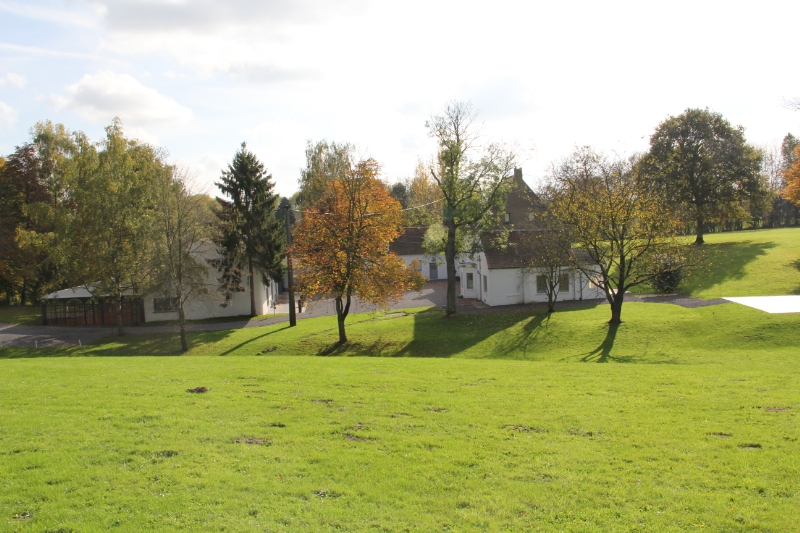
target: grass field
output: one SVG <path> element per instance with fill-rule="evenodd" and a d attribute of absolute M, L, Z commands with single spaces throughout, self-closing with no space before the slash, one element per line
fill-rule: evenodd
<path fill-rule="evenodd" d="M 439 310 L 356 315 L 348 319 L 349 346 L 335 349 L 336 318 L 303 319 L 295 329 L 282 324 L 259 328 L 191 333 L 192 352 L 179 358 L 177 335 L 131 335 L 77 348 L 0 350 L 0 532 L 135 531 L 765 531 L 794 531 L 800 514 L 800 343 L 797 336 L 800 315 L 772 315 L 734 304 L 687 309 L 671 305 L 626 303 L 621 327 L 610 329 L 608 305 L 543 313 L 497 313 L 444 318 Z M 748 287 L 755 262 L 790 280 L 774 282 L 773 291 L 792 282 L 793 271 L 768 255 L 791 245 L 790 238 L 743 262 L 741 277 L 725 275 L 695 294 L 723 285 Z M 717 265 L 731 273 L 741 254 L 728 251 Z M 740 245 L 749 247 L 762 232 L 747 232 Z M 186 392 L 204 386 L 206 393 Z"/>
<path fill-rule="evenodd" d="M 729 296 L 751 296 L 800 294 L 800 228 L 775 229 L 709 234 L 705 236 L 706 243 L 703 247 L 709 264 L 706 268 L 694 273 L 688 281 L 679 287 L 679 292 L 707 299 Z"/>

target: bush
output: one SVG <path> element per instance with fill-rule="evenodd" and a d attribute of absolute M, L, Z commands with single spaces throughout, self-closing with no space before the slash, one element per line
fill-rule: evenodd
<path fill-rule="evenodd" d="M 654 265 L 653 277 L 650 285 L 658 292 L 662 294 L 675 293 L 680 282 L 684 279 L 684 261 L 680 258 L 665 254 L 655 258 Z"/>

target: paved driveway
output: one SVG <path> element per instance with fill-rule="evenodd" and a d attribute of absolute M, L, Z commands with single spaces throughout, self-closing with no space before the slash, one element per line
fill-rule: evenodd
<path fill-rule="evenodd" d="M 62 327 L 8 325 L 0 323 L 0 348 L 9 347 L 52 347 L 75 346 L 92 342 L 112 333 L 113 329 L 105 328 Z"/>

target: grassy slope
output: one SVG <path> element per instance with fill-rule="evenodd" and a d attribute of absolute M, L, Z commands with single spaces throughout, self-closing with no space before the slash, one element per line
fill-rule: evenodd
<path fill-rule="evenodd" d="M 175 336 L 130 336 L 118 342 L 64 350 L 5 350 L 0 365 L 0 524 L 18 531 L 118 529 L 122 531 L 160 530 L 383 531 L 419 530 L 680 531 L 696 528 L 731 531 L 792 529 L 800 498 L 798 489 L 800 438 L 796 315 L 770 315 L 732 304 L 691 310 L 660 304 L 628 304 L 623 325 L 609 336 L 606 306 L 546 315 L 504 314 L 462 316 L 450 321 L 438 313 L 418 313 L 396 318 L 356 315 L 348 331 L 354 342 L 342 355 L 390 355 L 402 357 L 294 357 L 287 353 L 315 354 L 327 349 L 336 337 L 333 318 L 303 320 L 295 330 L 281 326 L 194 334 L 195 349 L 190 357 L 29 357 L 39 355 L 114 355 L 170 352 Z M 186 394 L 186 388 L 209 386 L 205 395 Z M 235 443 L 240 438 L 266 439 L 264 444 Z M 578 364 L 599 359 L 630 364 Z"/>
<path fill-rule="evenodd" d="M 704 245 L 710 265 L 704 271 L 695 273 L 690 279 L 679 288 L 680 292 L 708 299 L 729 296 L 746 296 L 800 294 L 800 228 L 777 229 L 711 234 L 705 236 L 707 245 Z"/>

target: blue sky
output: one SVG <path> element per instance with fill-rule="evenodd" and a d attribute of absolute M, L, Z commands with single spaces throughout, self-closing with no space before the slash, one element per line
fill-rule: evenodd
<path fill-rule="evenodd" d="M 435 149 L 423 125 L 451 99 L 471 100 L 481 112 L 484 139 L 517 143 L 526 180 L 534 184 L 552 162 L 583 144 L 624 153 L 646 149 L 648 137 L 660 121 L 689 107 L 709 107 L 745 129 L 747 138 L 756 145 L 775 144 L 789 131 L 800 135 L 800 113 L 785 108 L 784 101 L 800 97 L 800 70 L 797 65 L 796 21 L 800 18 L 800 2 L 679 2 L 652 4 L 641 2 L 512 2 L 317 0 L 119 0 L 31 2 L 0 0 L 0 154 L 28 140 L 30 126 L 47 118 L 99 140 L 112 117 L 121 116 L 127 133 L 167 149 L 173 162 L 190 167 L 208 192 L 214 193 L 213 182 L 243 140 L 272 171 L 280 193 L 289 195 L 296 189 L 306 141 L 324 139 L 356 143 L 361 154 L 379 160 L 389 181 L 410 175 L 418 159 L 431 157 Z"/>

